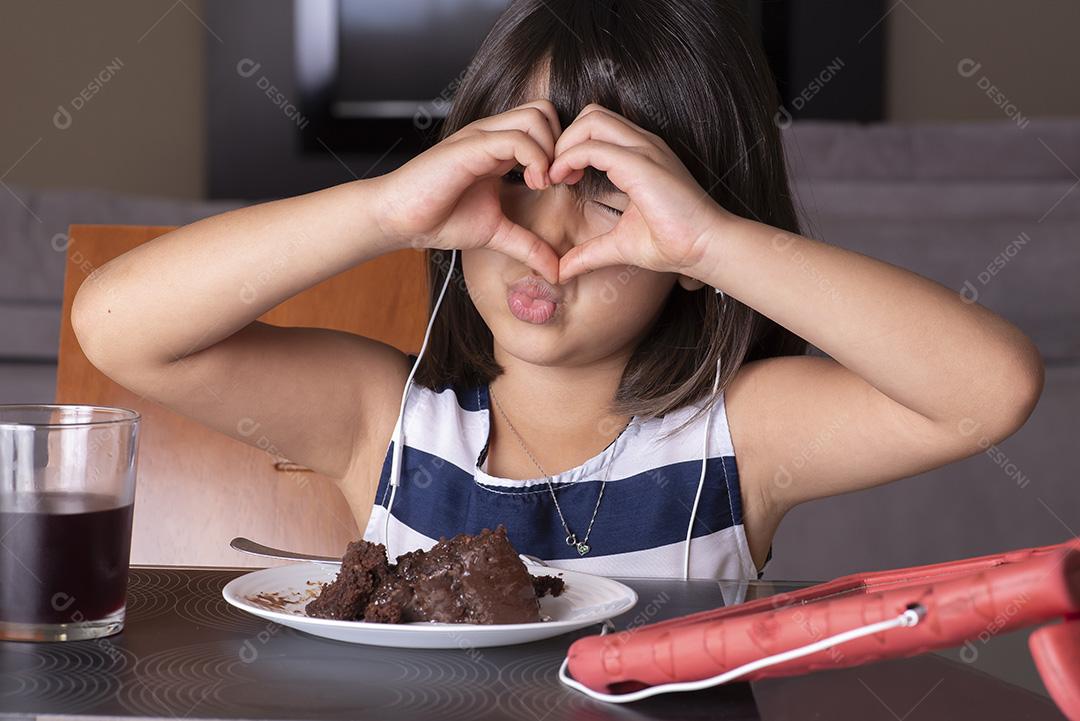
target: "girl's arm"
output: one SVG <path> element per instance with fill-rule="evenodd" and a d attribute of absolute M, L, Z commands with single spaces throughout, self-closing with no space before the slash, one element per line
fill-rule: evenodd
<path fill-rule="evenodd" d="M 369 430 L 364 421 L 380 398 L 375 395 L 388 386 L 401 388 L 408 370 L 405 354 L 380 342 L 352 334 L 325 329 L 279 327 L 255 321 L 260 315 L 292 296 L 355 265 L 401 246 L 388 242 L 378 228 L 373 211 L 373 180 L 358 180 L 303 195 L 236 209 L 186 225 L 145 243 L 97 268 L 81 286 L 73 302 L 71 319 L 78 340 L 90 361 L 107 375 L 130 390 L 241 441 L 274 449 L 277 454 L 337 479 L 345 476 L 357 441 Z"/>
<path fill-rule="evenodd" d="M 967 457 L 1011 435 L 1028 419 L 1043 389 L 1043 363 L 1033 342 L 1013 324 L 934 281 L 874 258 L 746 219 L 732 219 L 714 224 L 701 259 L 686 273 L 723 290 L 802 337 L 832 357 L 780 357 L 746 364 L 729 389 L 732 408 L 744 421 L 738 431 L 752 452 L 739 463 L 766 484 L 761 490 L 780 514 L 802 501 L 864 488 L 915 474 Z"/>
<path fill-rule="evenodd" d="M 560 137 L 550 174 L 552 182 L 576 182 L 587 165 L 603 171 L 631 202 L 613 229 L 574 248 L 561 258 L 560 281 L 602 266 L 626 263 L 664 272 L 676 272 L 716 287 L 814 344 L 833 358 L 807 356 L 766 359 L 744 365 L 725 394 L 745 492 L 749 494 L 747 522 L 759 531 L 755 558 L 763 558 L 774 527 L 792 506 L 811 499 L 852 491 L 913 475 L 971 455 L 1015 432 L 1030 415 L 1043 389 L 1043 364 L 1035 344 L 1013 324 L 933 281 L 893 265 L 732 214 L 715 203 L 661 138 L 600 105 L 588 105 Z"/>
<path fill-rule="evenodd" d="M 526 181 L 534 189 L 543 185 L 559 119 L 553 105 L 543 100 L 473 122 L 389 174 L 234 210 L 180 227 L 119 256 L 92 272 L 75 296 L 71 319 L 79 342 L 91 363 L 126 388 L 243 442 L 261 447 L 340 481 L 349 475 L 368 447 L 384 452 L 410 368 L 406 354 L 379 341 L 329 329 L 280 327 L 256 321 L 265 311 L 322 281 L 380 254 L 403 248 L 487 248 L 506 253 L 555 281 L 559 258 L 548 244 L 502 215 L 498 198 L 499 178 L 518 163 L 527 168 Z M 346 496 L 362 500 L 378 478 L 360 477 L 369 487 L 348 487 Z"/>

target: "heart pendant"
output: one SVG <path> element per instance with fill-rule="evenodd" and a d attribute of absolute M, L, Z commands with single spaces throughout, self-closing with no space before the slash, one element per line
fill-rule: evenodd
<path fill-rule="evenodd" d="M 577 549 L 580 555 L 584 555 L 591 549 L 588 545 L 582 542 L 577 544 Z"/>

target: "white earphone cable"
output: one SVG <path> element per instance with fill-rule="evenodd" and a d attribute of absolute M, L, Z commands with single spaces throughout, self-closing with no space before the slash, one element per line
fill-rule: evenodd
<path fill-rule="evenodd" d="M 407 397 L 416 371 L 427 347 L 434 321 L 450 281 L 456 263 L 457 249 L 452 249 L 450 265 L 440 293 L 428 322 L 421 348 L 407 378 L 403 392 L 397 420 L 392 435 L 393 450 L 389 481 L 391 489 L 385 512 L 383 530 L 383 540 L 389 560 L 393 561 L 395 556 L 391 554 L 389 535 L 389 522 L 396 489 L 399 484 L 400 469 L 403 447 L 403 418 Z"/>
<path fill-rule="evenodd" d="M 663 693 L 704 689 L 725 683 L 762 668 L 782 663 L 866 636 L 899 627 L 912 627 L 918 624 L 926 614 L 926 608 L 916 604 L 894 618 L 854 628 L 797 648 L 755 660 L 711 677 L 694 681 L 660 684 L 624 694 L 610 694 L 596 691 L 573 679 L 567 673 L 569 657 L 564 658 L 558 673 L 561 682 L 597 700 L 615 703 L 627 703 Z"/>
<path fill-rule="evenodd" d="M 683 569 L 683 580 L 689 580 L 690 549 L 692 533 L 700 498 L 704 483 L 706 472 L 713 405 L 710 405 L 705 418 L 705 430 L 703 434 L 703 442 L 701 471 L 685 539 Z M 718 357 L 712 392 L 714 398 L 718 389 L 722 363 L 722 359 Z M 715 293 L 720 295 L 723 300 L 723 292 L 718 288 L 714 288 Z"/>

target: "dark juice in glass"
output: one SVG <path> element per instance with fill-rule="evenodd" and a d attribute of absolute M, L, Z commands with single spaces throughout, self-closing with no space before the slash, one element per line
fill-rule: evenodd
<path fill-rule="evenodd" d="M 17 492 L 0 495 L 0 624 L 80 624 L 108 618 L 122 613 L 125 607 L 131 535 L 132 504 L 121 505 L 114 497 L 84 492 Z"/>

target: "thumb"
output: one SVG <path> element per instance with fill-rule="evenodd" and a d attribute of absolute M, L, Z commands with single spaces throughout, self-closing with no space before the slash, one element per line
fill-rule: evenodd
<path fill-rule="evenodd" d="M 625 258 L 614 234 L 610 232 L 594 237 L 573 248 L 562 256 L 559 265 L 559 282 L 563 283 L 578 275 L 584 274 L 603 267 L 630 263 Z"/>
<path fill-rule="evenodd" d="M 521 262 L 540 273 L 546 280 L 554 285 L 559 282 L 559 258 L 552 246 L 531 231 L 513 222 L 504 216 L 487 244 L 488 248 L 498 251 Z"/>

